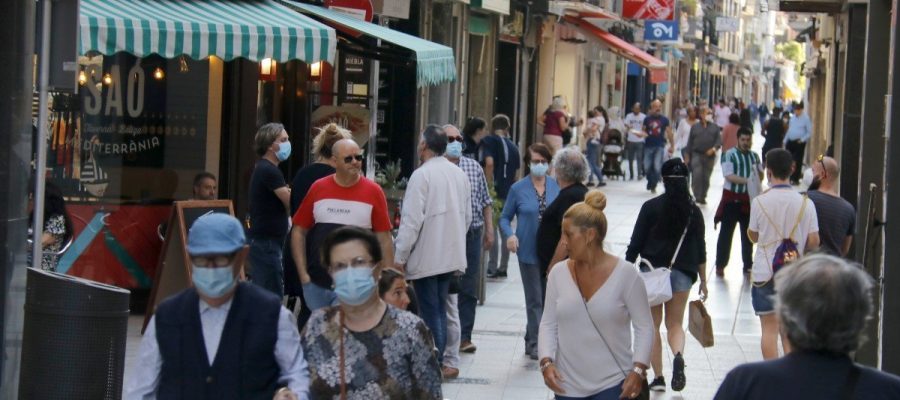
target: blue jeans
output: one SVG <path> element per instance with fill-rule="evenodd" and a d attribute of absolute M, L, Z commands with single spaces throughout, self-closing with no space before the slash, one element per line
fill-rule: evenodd
<path fill-rule="evenodd" d="M 519 267 L 524 291 L 527 322 L 525 336 L 526 350 L 529 350 L 537 345 L 537 340 L 540 322 L 542 317 L 543 306 L 541 268 L 536 264 L 528 264 L 519 262 Z"/>
<path fill-rule="evenodd" d="M 480 275 L 480 257 L 482 252 L 483 234 L 484 226 L 476 228 L 470 228 L 467 233 L 466 238 L 466 253 L 467 267 L 465 273 L 460 279 L 460 290 L 458 302 L 459 313 L 461 329 L 461 342 L 471 341 L 471 336 L 474 325 L 478 295 L 478 283 Z"/>
<path fill-rule="evenodd" d="M 654 190 L 661 179 L 660 173 L 663 161 L 665 150 L 665 146 L 644 146 L 643 161 L 644 171 L 647 178 L 647 189 Z"/>
<path fill-rule="evenodd" d="M 589 140 L 587 143 L 587 158 L 590 168 L 590 173 L 587 180 L 590 182 L 593 176 L 597 176 L 598 182 L 604 182 L 604 179 L 602 165 L 600 158 L 600 150 L 601 146 L 598 140 Z"/>
<path fill-rule="evenodd" d="M 622 393 L 622 387 L 623 381 L 610 388 L 604 390 L 598 393 L 585 397 L 574 397 L 559 395 L 555 395 L 555 400 L 618 400 Z"/>
<path fill-rule="evenodd" d="M 319 309 L 337 304 L 337 297 L 334 291 L 320 286 L 312 282 L 310 282 L 302 285 L 303 299 L 310 311 L 314 311 Z"/>
<path fill-rule="evenodd" d="M 419 315 L 431 331 L 439 357 L 439 361 L 443 362 L 443 356 L 446 343 L 447 327 L 447 315 L 445 306 L 449 292 L 449 286 L 452 273 L 443 274 L 419 279 L 412 281 L 418 302 L 419 310 Z"/>
<path fill-rule="evenodd" d="M 249 264 L 249 268 L 247 269 L 251 282 L 275 294 L 280 298 L 284 296 L 283 271 L 283 250 L 285 237 L 250 237 Z"/>

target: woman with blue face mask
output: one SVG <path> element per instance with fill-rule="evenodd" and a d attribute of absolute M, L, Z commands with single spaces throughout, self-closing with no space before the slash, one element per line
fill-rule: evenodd
<path fill-rule="evenodd" d="M 508 237 L 506 244 L 509 251 L 517 254 L 526 302 L 527 321 L 525 339 L 525 353 L 537 361 L 537 334 L 543 308 L 543 295 L 541 271 L 536 252 L 537 230 L 544 211 L 558 196 L 560 189 L 556 181 L 548 175 L 552 156 L 550 148 L 541 142 L 530 146 L 524 157 L 524 164 L 529 167 L 530 173 L 512 185 L 503 209 L 499 223 L 504 235 Z M 512 232 L 511 225 L 513 218 L 517 220 L 516 232 Z"/>
<path fill-rule="evenodd" d="M 379 297 L 378 284 L 382 269 L 382 255 L 377 238 L 368 230 L 347 225 L 334 231 L 325 240 L 322 246 L 322 264 L 327 267 L 334 281 L 334 290 L 339 302 L 336 306 L 323 308 L 314 312 L 303 333 L 301 341 L 310 372 L 310 398 L 373 399 L 442 399 L 440 370 L 431 334 L 424 322 L 417 316 L 389 305 Z"/>

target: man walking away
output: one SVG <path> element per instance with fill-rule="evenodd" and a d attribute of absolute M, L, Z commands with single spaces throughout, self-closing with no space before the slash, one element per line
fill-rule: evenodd
<path fill-rule="evenodd" d="M 661 114 L 662 106 L 661 101 L 657 99 L 650 103 L 650 115 L 645 118 L 643 124 L 643 130 L 646 136 L 645 140 L 643 161 L 644 167 L 644 171 L 647 177 L 647 189 L 654 194 L 656 193 L 656 187 L 661 179 L 660 172 L 665 155 L 667 144 L 673 143 L 673 135 L 671 125 L 669 119 Z"/>
<path fill-rule="evenodd" d="M 712 172 L 715 165 L 716 153 L 721 147 L 721 128 L 709 120 L 711 110 L 706 106 L 701 106 L 698 122 L 694 124 L 691 128 L 687 146 L 684 152 L 687 157 L 686 163 L 691 167 L 692 188 L 697 204 L 705 205 Z"/>
<path fill-rule="evenodd" d="M 635 180 L 635 175 L 633 167 L 634 163 L 637 163 L 638 180 L 643 179 L 644 175 L 644 170 L 643 159 L 645 136 L 643 126 L 646 115 L 641 112 L 641 103 L 635 103 L 632 108 L 632 112 L 627 115 L 625 119 L 625 123 L 628 128 L 626 152 L 626 157 L 628 161 L 629 175 L 631 180 Z"/>
<path fill-rule="evenodd" d="M 808 196 L 815 206 L 822 249 L 829 254 L 841 257 L 847 257 L 855 233 L 856 211 L 852 204 L 839 196 L 836 186 L 840 171 L 837 161 L 830 157 L 821 157 L 812 167 L 814 176 L 813 181 L 808 190 Z"/>
<path fill-rule="evenodd" d="M 148 324 L 139 348 L 137 364 L 125 387 L 125 399 L 207 399 L 244 398 L 285 400 L 308 399 L 309 375 L 294 317 L 281 303 L 281 298 L 255 285 L 238 282 L 236 278 L 248 253 L 243 228 L 236 218 L 221 212 L 199 217 L 190 229 L 186 249 L 192 265 L 191 276 L 193 286 L 163 301 Z"/>
<path fill-rule="evenodd" d="M 254 140 L 255 150 L 260 157 L 255 166 L 250 182 L 249 205 L 250 229 L 249 275 L 250 281 L 281 297 L 284 293 L 283 280 L 283 249 L 288 230 L 290 190 L 278 165 L 289 158 L 291 154 L 291 145 L 288 134 L 281 123 L 269 123 L 259 128 Z"/>
<path fill-rule="evenodd" d="M 419 312 L 434 337 L 440 362 L 446 346 L 447 320 L 446 306 L 451 277 L 456 273 L 466 271 L 466 235 L 473 218 L 470 196 L 471 188 L 465 173 L 457 166 L 444 157 L 448 144 L 447 134 L 437 125 L 428 125 L 424 131 L 417 150 L 422 164 L 411 175 L 403 202 L 401 224 L 395 243 L 395 267 L 401 271 L 405 270 L 407 279 L 412 280 L 419 303 Z"/>
<path fill-rule="evenodd" d="M 803 164 L 806 145 L 812 133 L 812 124 L 810 118 L 804 111 L 804 105 L 801 103 L 796 103 L 793 108 L 793 115 L 789 123 L 784 139 L 785 149 L 791 153 L 794 161 L 794 170 L 790 178 L 791 185 L 799 185 Z"/>
<path fill-rule="evenodd" d="M 373 181 L 361 175 L 362 165 L 365 158 L 358 144 L 353 139 L 343 139 L 333 144 L 332 155 L 336 173 L 316 181 L 310 188 L 293 218 L 290 242 L 294 260 L 302 287 L 304 300 L 311 311 L 337 304 L 337 296 L 331 289 L 334 283 L 325 266 L 321 265 L 320 249 L 329 233 L 343 226 L 355 226 L 373 231 L 378 239 L 386 265 L 393 265 L 393 245 L 390 231 L 392 227 L 383 190 Z"/>
<path fill-rule="evenodd" d="M 511 125 L 508 117 L 503 114 L 498 114 L 491 121 L 492 134 L 484 138 L 482 143 L 484 162 L 484 171 L 488 187 L 493 187 L 499 200 L 505 202 L 511 187 L 516 180 L 518 171 L 520 167 L 520 155 L 517 147 L 508 136 Z M 499 236 L 501 240 L 494 240 L 492 246 L 488 247 L 487 277 L 506 278 L 509 259 L 509 252 L 505 245 L 507 239 L 495 226 L 494 239 Z"/>
<path fill-rule="evenodd" d="M 459 294 L 450 293 L 447 305 L 448 331 L 442 371 L 445 378 L 455 378 L 459 372 L 459 351 L 471 353 L 476 351 L 476 347 L 471 341 L 478 297 L 478 282 L 481 270 L 481 257 L 483 248 L 490 248 L 495 239 L 492 219 L 493 203 L 488 191 L 485 174 L 478 162 L 462 155 L 462 136 L 457 128 L 451 124 L 443 127 L 449 142 L 445 154 L 446 158 L 459 167 L 465 174 L 469 182 L 472 219 L 466 234 L 466 267 L 459 281 Z"/>
<path fill-rule="evenodd" d="M 761 347 L 763 358 L 769 360 L 778 357 L 777 343 L 779 334 L 783 332 L 775 315 L 775 306 L 773 299 L 775 292 L 774 281 L 776 254 L 782 248 L 782 254 L 777 258 L 784 259 L 784 240 L 792 241 L 799 257 L 819 246 L 819 230 L 815 207 L 810 200 L 796 192 L 789 184 L 788 180 L 792 170 L 792 156 L 784 149 L 774 149 L 767 154 L 766 171 L 770 189 L 753 199 L 748 235 L 758 245 L 751 275 L 753 285 L 751 289 L 752 305 L 761 322 L 762 333 L 761 340 Z M 782 337 L 784 354 L 790 353 L 790 344 Z"/>
<path fill-rule="evenodd" d="M 757 174 L 757 178 L 761 178 L 760 157 L 750 149 L 752 145 L 752 131 L 741 127 L 738 132 L 738 145 L 727 152 L 722 158 L 722 172 L 725 178 L 722 198 L 714 218 L 715 224 L 722 223 L 719 234 L 717 246 L 716 267 L 717 276 L 722 277 L 730 257 L 735 226 L 739 223 L 741 227 L 739 231 L 741 241 L 743 266 L 744 273 L 749 273 L 752 266 L 752 244 L 747 234 L 750 217 L 750 201 L 748 189 L 748 182 L 752 174 Z"/>

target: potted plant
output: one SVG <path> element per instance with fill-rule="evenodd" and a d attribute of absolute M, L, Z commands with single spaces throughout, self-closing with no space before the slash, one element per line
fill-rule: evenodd
<path fill-rule="evenodd" d="M 376 164 L 375 181 L 380 185 L 384 192 L 391 210 L 395 205 L 402 201 L 408 181 L 407 178 L 400 178 L 401 172 L 401 160 L 399 160 L 387 162 L 383 167 L 381 164 Z"/>

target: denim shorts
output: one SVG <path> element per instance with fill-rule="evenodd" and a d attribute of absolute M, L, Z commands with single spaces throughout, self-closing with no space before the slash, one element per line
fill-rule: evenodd
<path fill-rule="evenodd" d="M 774 281 L 771 280 L 759 287 L 757 282 L 754 282 L 751 289 L 752 305 L 755 312 L 758 316 L 770 314 L 774 312 L 774 298 L 775 292 L 774 285 Z"/>
<path fill-rule="evenodd" d="M 690 276 L 684 272 L 673 268 L 671 271 L 670 277 L 671 285 L 673 293 L 680 292 L 690 291 L 690 290 L 694 283 Z"/>

